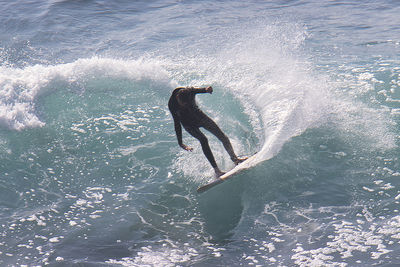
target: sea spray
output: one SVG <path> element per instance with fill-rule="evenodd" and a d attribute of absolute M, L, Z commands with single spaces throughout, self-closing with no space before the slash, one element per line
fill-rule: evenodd
<path fill-rule="evenodd" d="M 239 100 L 241 105 L 248 116 L 253 129 L 257 134 L 262 143 L 257 145 L 257 149 L 247 148 L 247 154 L 259 151 L 255 164 L 269 159 L 278 153 L 284 143 L 292 137 L 300 134 L 310 126 L 315 126 L 323 122 L 330 108 L 331 102 L 329 90 L 325 76 L 317 73 L 311 68 L 312 64 L 304 54 L 302 48 L 307 35 L 306 29 L 299 24 L 274 24 L 265 26 L 265 20 L 257 20 L 234 29 L 230 34 L 224 34 L 225 39 L 217 35 L 208 36 L 212 53 L 208 56 L 204 54 L 197 55 L 178 56 L 176 61 L 169 65 L 174 71 L 180 73 L 176 79 L 182 76 L 187 77 L 194 73 L 192 81 L 184 81 L 184 83 L 216 85 L 220 88 Z M 228 97 L 218 101 L 230 101 Z M 206 48 L 199 47 L 200 51 Z M 213 116 L 218 117 L 218 113 Z"/>

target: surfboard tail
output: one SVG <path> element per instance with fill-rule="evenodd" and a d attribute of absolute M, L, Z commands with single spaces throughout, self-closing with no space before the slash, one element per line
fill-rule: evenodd
<path fill-rule="evenodd" d="M 199 193 L 200 193 L 204 192 L 213 187 L 216 185 L 220 184 L 220 183 L 224 182 L 224 180 L 219 178 L 217 179 L 212 182 L 198 188 L 197 191 Z"/>

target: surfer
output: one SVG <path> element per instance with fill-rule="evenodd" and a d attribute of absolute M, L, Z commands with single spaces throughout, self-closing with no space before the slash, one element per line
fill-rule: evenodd
<path fill-rule="evenodd" d="M 199 93 L 208 93 L 212 94 L 213 90 L 214 89 L 210 86 L 204 88 L 184 87 L 179 87 L 174 90 L 169 100 L 168 106 L 174 120 L 175 130 L 179 146 L 188 151 L 192 151 L 194 149 L 182 143 L 182 132 L 181 123 L 189 134 L 199 140 L 204 154 L 214 169 L 217 178 L 218 177 L 224 174 L 218 167 L 215 160 L 209 145 L 207 137 L 200 131 L 200 127 L 202 127 L 216 136 L 223 144 L 231 159 L 236 165 L 248 158 L 239 158 L 235 154 L 229 139 L 212 119 L 200 110 L 195 101 L 195 95 Z"/>

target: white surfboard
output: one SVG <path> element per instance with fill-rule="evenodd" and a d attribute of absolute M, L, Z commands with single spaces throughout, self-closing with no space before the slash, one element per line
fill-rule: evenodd
<path fill-rule="evenodd" d="M 213 181 L 205 185 L 198 188 L 196 192 L 200 193 L 204 192 L 213 187 L 221 183 L 242 171 L 242 170 L 247 169 L 253 166 L 256 161 L 258 154 L 257 156 L 257 153 L 255 154 L 236 166 L 231 170 L 227 172 Z"/>

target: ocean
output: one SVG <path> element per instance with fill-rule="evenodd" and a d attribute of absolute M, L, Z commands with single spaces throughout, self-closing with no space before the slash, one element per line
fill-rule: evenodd
<path fill-rule="evenodd" d="M 0 266 L 398 266 L 400 262 L 400 3 L 394 0 L 369 1 L 343 0 L 212 1 L 176 0 L 151 1 L 59 0 L 1 1 L 0 23 Z M 167 106 L 172 90 L 179 86 L 214 87 L 213 94 L 199 94 L 196 98 L 201 109 L 213 118 L 230 139 L 238 156 L 258 153 L 256 164 L 233 178 L 199 195 L 195 189 L 214 179 L 213 170 L 203 154 L 199 142 L 184 131 L 183 142 L 194 148 L 193 152 L 184 151 L 177 144 L 173 121 Z M 234 166 L 222 145 L 213 135 L 205 131 L 220 169 L 227 171 Z"/>

